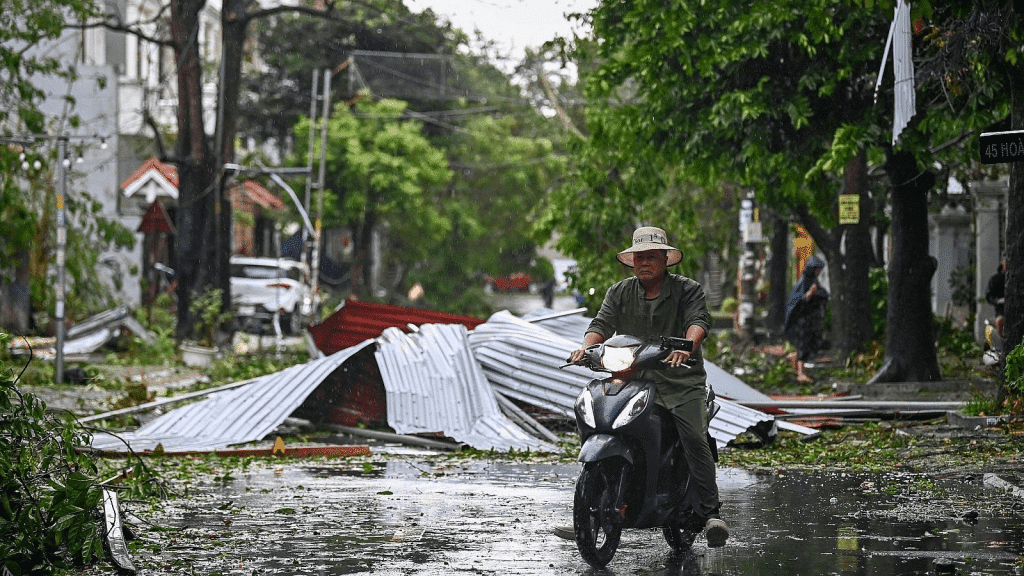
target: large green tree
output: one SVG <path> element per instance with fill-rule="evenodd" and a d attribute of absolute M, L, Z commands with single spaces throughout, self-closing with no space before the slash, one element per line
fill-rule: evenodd
<path fill-rule="evenodd" d="M 239 128 L 248 136 L 263 141 L 273 138 L 284 145 L 291 144 L 292 130 L 299 117 L 309 114 L 313 71 L 333 70 L 331 90 L 335 100 L 349 100 L 358 92 L 349 90 L 349 73 L 358 73 L 359 63 L 354 70 L 348 67 L 348 59 L 355 50 L 392 53 L 396 56 L 402 53 L 454 54 L 466 37 L 446 24 L 440 24 L 430 10 L 413 15 L 401 1 L 388 3 L 386 13 L 370 18 L 328 19 L 300 13 L 283 13 L 257 21 L 253 27 L 253 41 L 259 55 L 259 63 L 243 75 L 239 114 Z M 409 101 L 413 109 L 420 109 L 419 102 Z M 429 91 L 427 86 L 415 85 L 424 89 L 424 95 Z M 306 144 L 295 141 L 296 146 Z"/>
<path fill-rule="evenodd" d="M 367 99 L 350 106 L 345 103 L 337 105 L 327 124 L 326 169 L 326 185 L 335 199 L 344 224 L 353 230 L 355 261 L 353 272 L 353 289 L 362 297 L 372 296 L 370 280 L 375 261 L 372 246 L 373 235 L 380 232 L 390 244 L 397 262 L 418 262 L 428 257 L 451 226 L 442 213 L 440 200 L 451 175 L 444 153 L 429 142 L 422 132 L 422 123 L 403 116 L 407 106 L 405 102 L 394 100 L 371 101 Z M 304 117 L 296 126 L 295 135 L 301 141 L 309 137 L 310 121 Z M 296 161 L 302 165 L 306 163 L 305 150 L 300 147 Z"/>
<path fill-rule="evenodd" d="M 454 175 L 444 198 L 444 210 L 453 224 L 438 251 L 422 263 L 411 277 L 425 287 L 433 305 L 455 312 L 482 314 L 486 312 L 475 297 L 481 285 L 481 272 L 497 276 L 517 272 L 532 272 L 542 279 L 551 269 L 541 269 L 535 260 L 538 240 L 532 236 L 532 224 L 537 216 L 537 208 L 551 187 L 561 179 L 565 164 L 565 153 L 559 150 L 560 140 L 550 121 L 531 108 L 519 108 L 518 113 L 494 117 L 487 115 L 474 117 L 447 139 L 447 151 Z M 461 308 L 448 308 L 453 304 Z"/>
<path fill-rule="evenodd" d="M 761 204 L 790 212 L 812 234 L 828 258 L 833 300 L 833 341 L 841 351 L 851 351 L 871 336 L 867 276 L 872 260 L 868 217 L 853 225 L 837 224 L 835 202 L 839 191 L 859 195 L 862 215 L 872 214 L 871 192 L 867 178 L 868 146 L 879 141 L 884 113 L 873 105 L 874 79 L 889 21 L 881 15 L 828 0 L 744 4 L 679 0 L 672 2 L 601 3 L 589 13 L 594 39 L 570 45 L 569 57 L 598 64 L 583 78 L 589 103 L 586 137 L 577 150 L 575 188 L 555 198 L 552 214 L 565 234 L 565 248 L 581 259 L 580 249 L 610 252 L 637 222 L 677 221 L 673 231 L 683 237 L 695 228 L 692 194 L 678 193 L 674 214 L 639 210 L 645 197 L 668 189 L 752 191 Z M 851 124 L 873 127 L 861 151 L 831 170 L 810 172 L 819 158 L 830 149 L 835 133 Z M 696 242 L 686 246 L 702 253 L 710 246 Z"/>
<path fill-rule="evenodd" d="M 481 275 L 529 271 L 535 263 L 536 246 L 544 240 L 532 237 L 533 212 L 551 185 L 563 174 L 565 129 L 562 124 L 541 114 L 539 108 L 549 105 L 554 90 L 566 90 L 566 81 L 553 76 L 546 91 L 538 80 L 545 55 L 531 54 L 511 76 L 495 67 L 491 53 L 485 48 L 470 51 L 459 48 L 467 39 L 462 32 L 434 22 L 430 11 L 417 15 L 399 15 L 386 24 L 324 21 L 303 16 L 280 16 L 260 23 L 257 38 L 264 69 L 245 78 L 252 94 L 243 100 L 246 132 L 291 144 L 295 150 L 308 144 L 284 125 L 285 119 L 310 110 L 311 76 L 315 69 L 333 69 L 332 101 L 347 102 L 366 97 L 357 92 L 365 78 L 372 89 L 404 93 L 408 108 L 392 116 L 419 122 L 433 145 L 443 150 L 454 175 L 436 209 L 451 223 L 442 241 L 436 245 L 416 236 L 402 237 L 400 228 L 390 227 L 391 250 L 383 255 L 390 273 L 383 287 L 389 300 L 401 300 L 412 282 L 426 288 L 426 299 L 416 303 L 449 311 L 485 315 L 489 311 L 483 299 Z M 346 226 L 338 196 L 328 189 L 324 220 L 327 226 Z M 430 74 L 421 74 L 402 57 L 412 55 L 411 62 L 425 62 L 432 71 L 445 70 L 443 85 L 429 81 Z M 374 56 L 357 55 L 351 62 L 346 58 L 357 50 L 370 51 Z M 375 81 L 372 73 L 382 71 L 388 82 Z M 267 85 L 283 86 L 273 94 L 260 88 Z M 409 252 L 413 249 L 430 251 L 429 257 Z M 513 78 L 525 78 L 531 81 L 520 87 Z"/>

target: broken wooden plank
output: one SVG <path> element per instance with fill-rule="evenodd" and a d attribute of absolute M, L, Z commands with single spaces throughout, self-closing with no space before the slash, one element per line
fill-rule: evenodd
<path fill-rule="evenodd" d="M 183 457 L 213 455 L 219 457 L 278 457 L 297 458 L 320 457 L 343 457 L 366 456 L 370 455 L 369 447 L 365 445 L 325 445 L 317 446 L 285 447 L 283 441 L 279 446 L 276 442 L 274 447 L 202 450 L 164 451 L 160 445 L 157 450 L 138 452 L 134 455 Z M 98 456 L 117 457 L 124 456 L 128 452 L 103 450 L 91 452 Z"/>

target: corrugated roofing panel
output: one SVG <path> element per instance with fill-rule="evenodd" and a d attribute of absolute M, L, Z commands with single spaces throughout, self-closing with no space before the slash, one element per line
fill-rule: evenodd
<path fill-rule="evenodd" d="M 265 376 L 246 386 L 213 394 L 206 399 L 166 413 L 136 430 L 118 435 L 99 433 L 95 435 L 91 446 L 101 450 L 124 451 L 126 442 L 134 451 L 153 450 L 159 443 L 168 451 L 191 450 L 212 450 L 242 443 L 260 440 L 272 432 L 306 399 L 308 395 L 349 358 L 373 341 L 369 340 L 338 353 Z"/>
<path fill-rule="evenodd" d="M 573 406 L 580 391 L 596 375 L 591 370 L 575 366 L 559 369 L 572 350 L 578 347 L 583 334 L 572 340 L 552 333 L 541 326 L 519 318 L 506 311 L 493 314 L 487 322 L 475 328 L 469 336 L 469 343 L 492 385 L 504 395 L 569 417 L 573 417 Z M 719 400 L 722 409 L 712 423 L 709 431 L 721 448 L 741 433 L 775 419 L 770 415 L 741 406 L 727 400 Z M 713 380 L 709 370 L 709 381 L 718 393 L 718 383 Z M 719 369 L 715 374 L 735 378 Z"/>
<path fill-rule="evenodd" d="M 912 55 L 912 40 L 910 6 L 905 0 L 899 0 L 895 8 L 893 42 L 894 96 L 894 111 L 892 143 L 895 144 L 899 136 L 916 112 L 916 104 L 914 70 Z"/>
<path fill-rule="evenodd" d="M 542 309 L 525 315 L 523 319 L 557 334 L 576 343 L 581 343 L 592 319 L 577 312 L 566 314 L 558 314 Z M 705 369 L 708 375 L 708 380 L 717 395 L 736 401 L 769 401 L 770 397 L 753 388 L 735 376 L 727 372 L 712 362 L 705 360 Z"/>
<path fill-rule="evenodd" d="M 506 451 L 510 448 L 552 451 L 556 449 L 552 444 L 532 436 L 503 415 L 483 371 L 468 347 L 466 327 L 456 324 L 424 324 L 419 331 L 407 335 L 396 328 L 389 328 L 381 335 L 376 355 L 387 394 L 388 423 L 400 434 L 439 432 L 476 448 Z"/>
<path fill-rule="evenodd" d="M 580 343 L 592 319 L 584 316 L 585 308 L 578 309 L 559 313 L 546 308 L 541 308 L 523 315 L 523 319 L 540 326 L 553 333 L 575 342 Z"/>

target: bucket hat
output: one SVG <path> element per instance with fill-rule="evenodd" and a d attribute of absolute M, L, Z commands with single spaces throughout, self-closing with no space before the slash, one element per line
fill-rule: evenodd
<path fill-rule="evenodd" d="M 633 267 L 634 253 L 639 252 L 658 249 L 667 251 L 667 266 L 671 266 L 681 262 L 682 254 L 680 250 L 667 244 L 667 236 L 663 229 L 655 227 L 642 227 L 635 230 L 632 237 L 632 246 L 618 253 L 616 258 L 626 266 Z"/>

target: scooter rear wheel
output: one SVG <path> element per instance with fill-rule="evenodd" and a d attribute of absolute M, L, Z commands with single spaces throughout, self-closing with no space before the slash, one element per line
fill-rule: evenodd
<path fill-rule="evenodd" d="M 623 523 L 621 512 L 616 506 L 620 481 L 628 471 L 628 464 L 623 460 L 604 460 L 599 462 L 585 464 L 576 485 L 573 514 L 575 535 L 578 549 L 583 559 L 592 567 L 601 568 L 608 564 L 614 555 L 620 540 Z"/>

